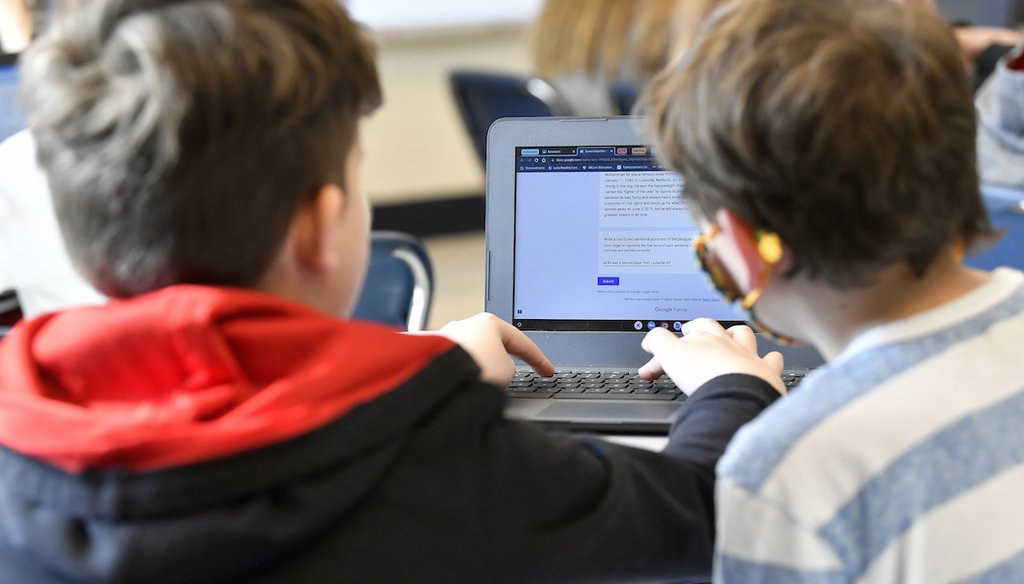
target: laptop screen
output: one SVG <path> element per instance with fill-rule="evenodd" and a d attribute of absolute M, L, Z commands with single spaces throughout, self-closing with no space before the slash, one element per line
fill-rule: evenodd
<path fill-rule="evenodd" d="M 677 330 L 684 321 L 707 316 L 722 321 L 744 321 L 744 315 L 719 297 L 697 265 L 691 249 L 692 240 L 699 232 L 681 196 L 682 182 L 676 175 L 658 165 L 650 148 L 640 145 L 581 146 L 537 146 L 516 148 L 515 231 L 513 291 L 513 322 L 522 330 L 644 331 L 659 326 Z"/>

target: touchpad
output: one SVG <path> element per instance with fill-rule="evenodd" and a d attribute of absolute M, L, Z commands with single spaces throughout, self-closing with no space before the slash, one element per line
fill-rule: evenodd
<path fill-rule="evenodd" d="M 629 403 L 595 403 L 573 402 L 555 402 L 542 410 L 534 418 L 538 420 L 576 420 L 614 422 L 630 422 L 642 420 L 661 421 L 670 422 L 681 405 L 661 402 Z"/>

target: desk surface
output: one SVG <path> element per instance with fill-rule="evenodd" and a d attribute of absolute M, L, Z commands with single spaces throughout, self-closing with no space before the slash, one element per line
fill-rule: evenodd
<path fill-rule="evenodd" d="M 602 435 L 603 439 L 610 442 L 629 446 L 654 451 L 659 451 L 663 449 L 667 443 L 667 437 L 661 436 L 627 435 Z"/>

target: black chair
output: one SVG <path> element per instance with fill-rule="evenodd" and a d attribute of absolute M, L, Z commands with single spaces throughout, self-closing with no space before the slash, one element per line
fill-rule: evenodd
<path fill-rule="evenodd" d="M 14 290 L 5 290 L 0 293 L 0 340 L 10 331 L 11 327 L 23 317 L 19 300 Z"/>
<path fill-rule="evenodd" d="M 563 116 L 572 115 L 569 105 L 552 85 L 539 77 L 524 76 L 467 71 L 455 71 L 450 74 L 450 82 L 462 119 L 482 163 L 486 165 L 486 151 L 487 133 L 492 123 L 499 118 L 513 117 Z"/>
<path fill-rule="evenodd" d="M 990 220 L 995 228 L 1004 230 L 1003 237 L 991 247 L 976 254 L 968 255 L 965 259 L 966 264 L 979 269 L 990 270 L 1000 265 L 1024 270 L 1024 190 L 990 185 L 985 185 L 982 190 L 983 196 Z"/>
<path fill-rule="evenodd" d="M 621 115 L 630 115 L 632 114 L 643 88 L 642 84 L 632 83 L 622 83 L 613 86 L 610 90 L 613 104 Z"/>
<path fill-rule="evenodd" d="M 433 268 L 428 253 L 420 240 L 406 233 L 392 231 L 374 230 L 371 235 L 371 258 L 362 293 L 353 314 L 354 318 L 385 323 L 411 331 L 423 330 L 426 325 L 433 299 Z"/>

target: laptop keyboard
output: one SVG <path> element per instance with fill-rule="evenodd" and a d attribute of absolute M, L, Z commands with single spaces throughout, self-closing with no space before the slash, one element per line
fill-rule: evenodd
<path fill-rule="evenodd" d="M 548 399 L 631 399 L 668 401 L 673 400 L 683 400 L 687 398 L 667 376 L 653 381 L 641 379 L 636 372 L 624 371 L 585 371 L 557 371 L 552 377 L 544 378 L 531 371 L 517 371 L 512 381 L 508 386 L 509 395 L 514 398 Z M 787 372 L 781 377 L 788 390 L 792 389 L 800 382 L 804 374 Z"/>

